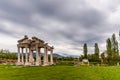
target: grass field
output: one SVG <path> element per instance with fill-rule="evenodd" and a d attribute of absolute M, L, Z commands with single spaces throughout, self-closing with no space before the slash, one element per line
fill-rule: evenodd
<path fill-rule="evenodd" d="M 0 80 L 120 80 L 120 67 L 115 66 L 107 67 L 89 66 L 78 66 L 80 67 L 74 66 L 55 66 L 39 67 L 26 67 L 16 66 L 0 65 Z"/>

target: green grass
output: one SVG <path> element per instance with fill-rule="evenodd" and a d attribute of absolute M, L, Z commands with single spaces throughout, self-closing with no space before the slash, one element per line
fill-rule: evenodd
<path fill-rule="evenodd" d="M 78 66 L 80 67 L 74 66 L 55 66 L 39 67 L 28 67 L 14 66 L 4 65 L 0 65 L 0 80 L 120 80 L 120 67 L 114 66 L 106 67 L 92 66 L 94 67 L 90 66 Z"/>

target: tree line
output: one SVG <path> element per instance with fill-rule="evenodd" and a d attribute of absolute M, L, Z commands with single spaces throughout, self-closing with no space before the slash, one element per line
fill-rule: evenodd
<path fill-rule="evenodd" d="M 0 60 L 5 60 L 9 59 L 16 60 L 17 58 L 17 54 L 13 53 L 12 54 L 9 50 L 5 50 L 1 49 L 0 52 Z"/>
<path fill-rule="evenodd" d="M 101 64 L 115 65 L 120 62 L 119 47 L 118 40 L 117 42 L 116 36 L 114 33 L 111 37 L 111 38 L 106 39 L 106 50 L 104 52 L 100 53 L 98 43 L 95 43 L 94 46 L 94 54 L 88 54 L 87 43 L 84 43 L 83 48 L 83 55 L 80 56 L 80 60 L 85 59 L 87 59 L 91 62 L 98 64 L 98 63 Z M 120 37 L 120 34 L 119 35 Z"/>

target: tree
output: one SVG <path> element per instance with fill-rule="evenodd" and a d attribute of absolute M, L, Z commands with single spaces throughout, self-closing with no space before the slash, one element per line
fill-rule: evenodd
<path fill-rule="evenodd" d="M 94 48 L 95 46 L 94 52 L 94 56 L 93 57 L 95 61 L 99 61 L 99 48 L 97 43 L 95 43 Z"/>
<path fill-rule="evenodd" d="M 109 63 L 112 58 L 112 44 L 110 39 L 109 37 L 106 41 L 107 45 L 106 44 L 107 52 L 107 57 Z"/>
<path fill-rule="evenodd" d="M 117 45 L 119 45 L 117 40 L 116 45 L 116 52 L 119 56 L 119 46 Z"/>
<path fill-rule="evenodd" d="M 110 38 L 109 37 L 106 41 L 107 45 L 106 45 L 108 57 L 112 56 L 112 46 Z"/>
<path fill-rule="evenodd" d="M 99 48 L 97 43 L 95 43 L 94 48 L 95 46 L 95 51 L 94 52 L 96 56 L 98 56 L 99 59 Z"/>
<path fill-rule="evenodd" d="M 115 34 L 113 34 L 111 39 L 112 47 L 113 54 L 119 54 L 118 44 L 118 40 L 117 42 Z"/>
<path fill-rule="evenodd" d="M 118 46 L 118 42 L 114 33 L 111 38 L 112 39 L 108 38 L 106 41 L 107 45 L 106 44 L 107 52 L 108 57 L 107 55 L 108 64 L 111 64 L 109 65 L 113 64 L 112 65 L 115 64 L 117 63 L 119 59 L 118 60 L 119 56 L 119 51 Z"/>
<path fill-rule="evenodd" d="M 87 44 L 85 43 L 83 47 L 84 58 L 87 58 L 87 52 L 88 52 L 87 48 Z"/>

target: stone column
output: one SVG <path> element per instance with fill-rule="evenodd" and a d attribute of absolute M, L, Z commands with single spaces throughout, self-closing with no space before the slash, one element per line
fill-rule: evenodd
<path fill-rule="evenodd" d="M 47 66 L 48 64 L 48 58 L 47 53 L 48 51 L 46 47 L 44 49 L 44 59 L 43 66 Z"/>
<path fill-rule="evenodd" d="M 30 49 L 29 50 L 30 54 L 29 57 L 29 61 L 30 65 L 34 65 L 33 51 Z"/>
<path fill-rule="evenodd" d="M 20 58 L 20 47 L 18 47 L 18 58 L 17 65 L 21 65 Z"/>
<path fill-rule="evenodd" d="M 53 61 L 53 49 L 51 49 L 50 54 L 50 64 L 53 65 L 54 64 Z"/>
<path fill-rule="evenodd" d="M 39 64 L 42 65 L 41 58 L 41 49 L 40 47 L 38 51 L 39 58 L 40 60 L 39 59 Z"/>
<path fill-rule="evenodd" d="M 36 65 L 39 66 L 40 64 L 40 51 L 38 47 L 36 45 Z"/>
<path fill-rule="evenodd" d="M 22 65 L 24 65 L 24 50 L 23 49 L 25 48 L 22 48 Z"/>
<path fill-rule="evenodd" d="M 48 58 L 48 49 L 46 49 L 46 59 L 47 65 L 49 65 Z"/>
<path fill-rule="evenodd" d="M 28 49 L 27 51 L 28 48 L 26 46 L 26 60 L 25 65 L 29 65 L 28 60 Z"/>

